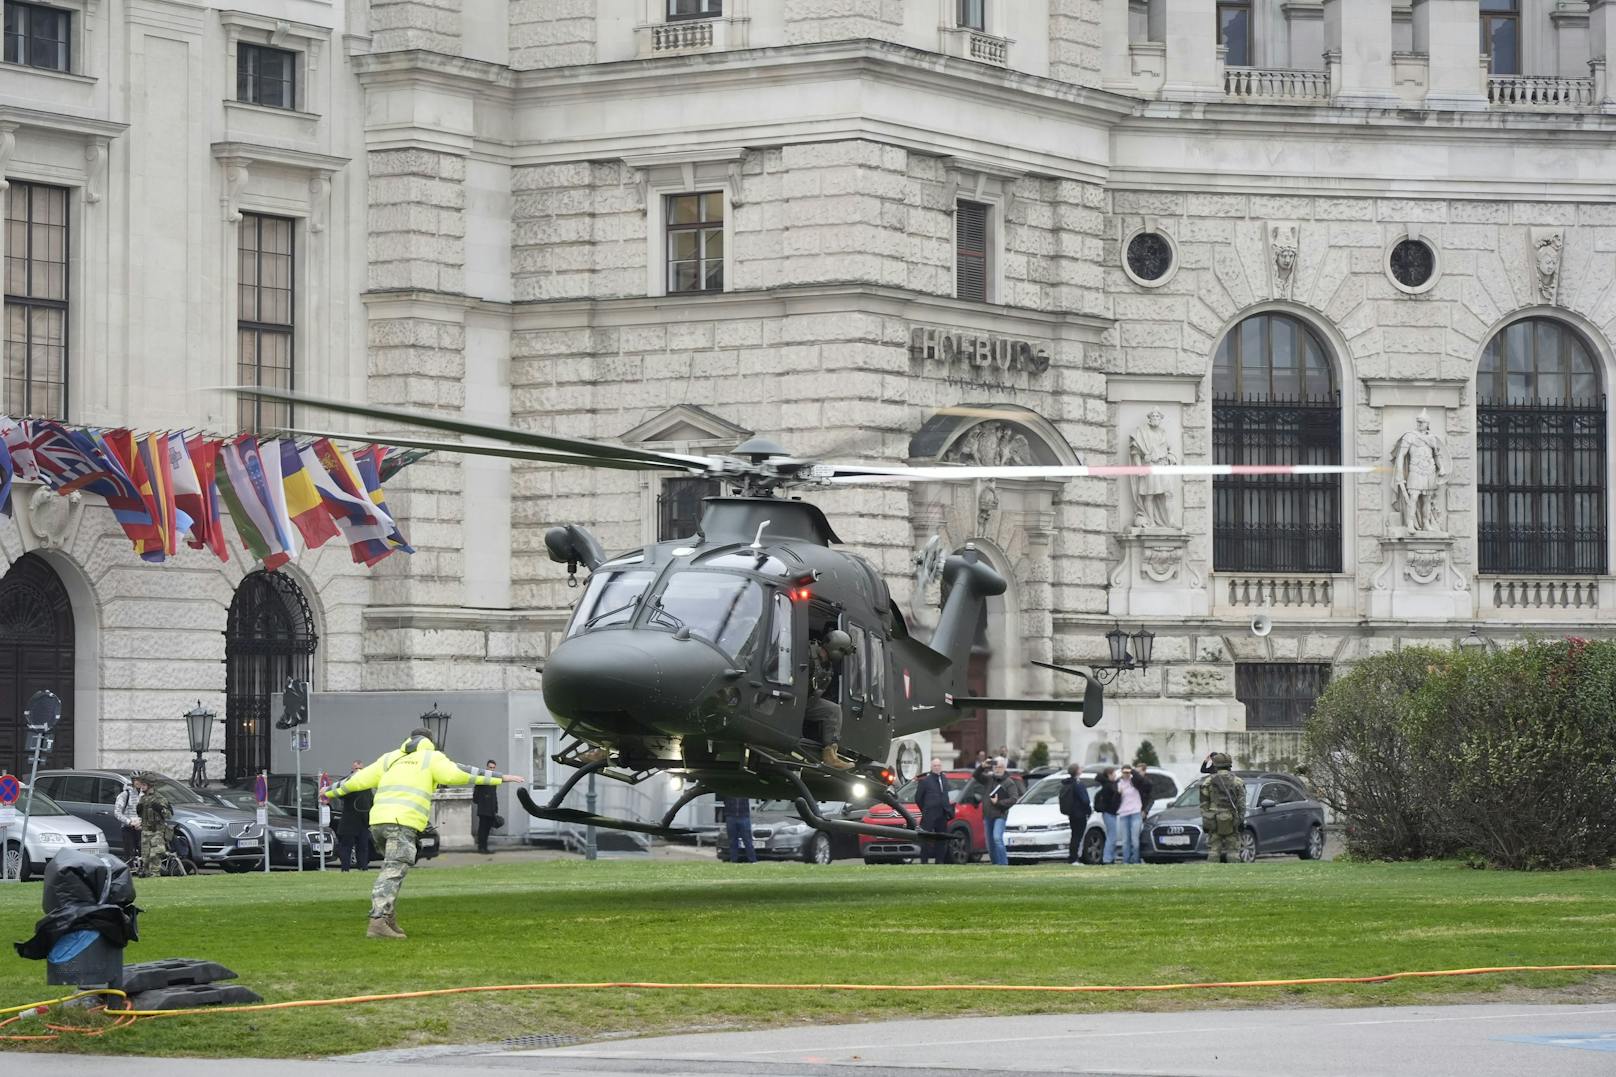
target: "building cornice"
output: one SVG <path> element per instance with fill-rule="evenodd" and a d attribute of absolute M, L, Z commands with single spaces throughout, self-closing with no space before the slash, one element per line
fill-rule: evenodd
<path fill-rule="evenodd" d="M 18 128 L 40 130 L 49 132 L 87 137 L 115 138 L 128 129 L 129 124 L 89 117 L 8 106 L 0 106 L 0 124 L 13 125 Z"/>
<path fill-rule="evenodd" d="M 1012 334 L 1056 340 L 1097 342 L 1112 321 L 1092 316 L 979 303 L 885 287 L 849 284 L 822 285 L 733 292 L 701 297 L 643 297 L 512 303 L 507 308 L 515 331 L 678 324 L 738 319 L 780 318 L 812 314 L 873 313 L 902 321 L 987 333 Z"/>

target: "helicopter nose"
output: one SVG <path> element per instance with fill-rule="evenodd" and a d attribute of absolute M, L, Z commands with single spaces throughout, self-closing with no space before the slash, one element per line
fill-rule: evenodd
<path fill-rule="evenodd" d="M 636 724 L 675 721 L 693 713 L 701 701 L 723 683 L 728 663 L 714 648 L 697 639 L 680 639 L 666 632 L 617 629 L 573 637 L 558 645 L 543 667 L 542 688 L 546 706 L 556 716 L 571 719 L 625 719 Z"/>

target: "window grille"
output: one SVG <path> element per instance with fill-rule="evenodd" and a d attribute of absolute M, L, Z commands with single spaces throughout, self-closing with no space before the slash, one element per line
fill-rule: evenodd
<path fill-rule="evenodd" d="M 1480 571 L 1494 574 L 1603 575 L 1607 562 L 1606 499 L 1607 470 L 1606 405 L 1594 356 L 1570 327 L 1546 318 L 1530 318 L 1510 324 L 1488 343 L 1478 370 L 1477 482 Z"/>
<path fill-rule="evenodd" d="M 1322 342 L 1303 322 L 1284 314 L 1267 314 L 1250 317 L 1232 329 L 1220 345 L 1213 368 L 1213 461 L 1222 464 L 1339 464 L 1341 460 L 1341 404 Z M 1342 568 L 1342 504 L 1340 475 L 1222 476 L 1214 480 L 1214 570 L 1230 572 L 1338 573 Z"/>
<path fill-rule="evenodd" d="M 1329 664 L 1305 663 L 1236 663 L 1236 696 L 1246 707 L 1246 726 L 1248 730 L 1301 729 L 1312 712 L 1318 699 L 1330 680 L 1331 668 Z"/>

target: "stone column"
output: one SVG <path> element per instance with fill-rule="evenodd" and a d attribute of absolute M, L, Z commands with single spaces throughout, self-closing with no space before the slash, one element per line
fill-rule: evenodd
<path fill-rule="evenodd" d="M 1479 0 L 1413 0 L 1413 49 L 1428 55 L 1428 70 L 1425 103 L 1428 108 L 1454 110 L 1484 110 L 1487 106 L 1484 81 L 1476 59 L 1480 55 L 1479 32 Z"/>
<path fill-rule="evenodd" d="M 1183 100 L 1219 100 L 1223 97 L 1218 68 L 1218 54 L 1215 0 L 1163 0 L 1166 53 L 1166 70 L 1162 94 L 1165 98 Z"/>
<path fill-rule="evenodd" d="M 1103 0 L 1101 31 L 1102 65 L 1102 89 L 1123 93 L 1135 93 L 1130 47 L 1130 0 Z"/>
<path fill-rule="evenodd" d="M 1392 63 L 1391 0 L 1324 0 L 1325 47 L 1332 78 L 1332 96 L 1336 104 L 1351 107 L 1395 108 L 1400 104 L 1394 85 Z"/>
<path fill-rule="evenodd" d="M 1596 106 L 1601 112 L 1616 113 L 1616 86 L 1612 85 L 1611 62 L 1616 59 L 1616 0 L 1589 0 L 1589 24 L 1590 68 L 1596 83 Z"/>

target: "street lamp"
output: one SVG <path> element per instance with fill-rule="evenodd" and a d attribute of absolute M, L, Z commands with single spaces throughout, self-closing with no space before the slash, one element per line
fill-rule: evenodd
<path fill-rule="evenodd" d="M 1489 647 L 1488 642 L 1480 636 L 1476 626 L 1472 626 L 1467 636 L 1459 641 L 1457 645 L 1462 653 L 1479 653 L 1487 651 Z"/>
<path fill-rule="evenodd" d="M 1155 633 L 1142 628 L 1131 634 L 1123 631 L 1119 624 L 1106 634 L 1111 659 L 1109 665 L 1095 665 L 1094 670 L 1097 679 L 1102 683 L 1108 683 L 1121 673 L 1131 670 L 1145 671 L 1151 663 Z"/>
<path fill-rule="evenodd" d="M 453 714 L 439 710 L 436 700 L 432 708 L 421 716 L 421 724 L 428 731 L 435 746 L 440 750 L 446 750 L 447 728 Z"/>
<path fill-rule="evenodd" d="M 196 706 L 184 714 L 191 749 L 195 755 L 191 777 L 191 785 L 195 788 L 199 788 L 206 782 L 204 753 L 208 750 L 211 733 L 211 726 L 216 717 L 216 713 L 204 707 L 198 699 Z"/>

